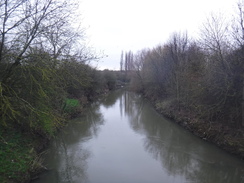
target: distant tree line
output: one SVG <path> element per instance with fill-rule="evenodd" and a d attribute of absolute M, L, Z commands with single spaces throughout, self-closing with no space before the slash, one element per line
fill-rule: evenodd
<path fill-rule="evenodd" d="M 125 54 L 122 50 L 121 54 L 120 67 L 120 72 L 121 70 L 120 74 L 121 79 L 125 82 L 129 82 L 131 77 L 130 75 L 133 70 L 134 56 L 132 51 L 125 52 Z"/>
<path fill-rule="evenodd" d="M 121 70 L 127 72 L 133 70 L 130 76 L 132 89 L 143 94 L 148 97 L 156 103 L 158 108 L 164 109 L 169 108 L 173 108 L 176 112 L 184 110 L 195 114 L 202 119 L 209 123 L 217 121 L 230 125 L 244 126 L 244 22 L 243 24 L 244 17 L 243 4 L 238 4 L 238 9 L 239 13 L 231 22 L 227 22 L 224 15 L 211 15 L 203 25 L 199 39 L 190 39 L 187 33 L 173 33 L 167 42 L 152 49 L 144 49 L 134 54 L 130 52 L 126 53 L 125 60 L 121 61 Z"/>

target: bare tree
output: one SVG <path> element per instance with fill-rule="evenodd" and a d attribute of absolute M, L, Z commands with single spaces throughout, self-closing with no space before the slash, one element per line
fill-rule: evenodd
<path fill-rule="evenodd" d="M 201 36 L 200 41 L 200 43 L 205 50 L 209 55 L 210 57 L 214 57 L 215 63 L 219 63 L 225 72 L 228 72 L 230 68 L 228 63 L 225 58 L 225 56 L 229 53 L 230 53 L 231 48 L 230 33 L 228 28 L 229 24 L 224 16 L 225 15 L 219 14 L 217 15 L 211 14 L 211 16 L 207 18 L 205 23 L 203 23 L 200 36 Z"/>
<path fill-rule="evenodd" d="M 180 108 L 180 99 L 182 94 L 182 90 L 181 92 L 183 86 L 181 84 L 181 78 L 184 67 L 185 69 L 184 64 L 186 63 L 187 55 L 186 53 L 189 45 L 189 42 L 187 32 L 186 32 L 182 34 L 180 33 L 173 33 L 167 45 L 169 53 L 168 52 L 168 56 L 172 61 L 171 67 L 172 73 L 172 83 L 174 87 L 174 91 L 176 92 L 176 97 L 178 105 L 179 110 Z"/>
<path fill-rule="evenodd" d="M 207 96 L 205 102 L 206 108 L 210 115 L 210 119 L 226 121 L 226 122 L 239 124 L 241 113 L 244 114 L 244 112 L 240 112 L 242 107 L 244 110 L 244 104 L 240 104 L 244 95 L 240 94 L 243 89 L 243 69 L 241 72 L 242 65 L 243 65 L 237 55 L 241 56 L 240 53 L 242 52 L 234 50 L 239 46 L 233 47 L 233 36 L 236 40 L 234 41 L 241 45 L 241 41 L 242 33 L 233 34 L 235 33 L 231 32 L 229 28 L 230 23 L 227 22 L 225 16 L 221 15 L 212 15 L 203 26 L 201 37 L 201 43 L 205 51 L 208 61 L 207 65 L 206 74 L 204 77 L 205 81 L 205 88 L 207 88 L 205 95 Z M 240 32 L 242 32 L 242 25 L 238 25 L 240 29 Z M 242 13 L 239 21 L 242 22 Z M 239 12 L 241 9 L 239 5 Z"/>
<path fill-rule="evenodd" d="M 63 48 L 68 46 L 66 45 L 74 40 L 75 34 L 72 34 L 65 29 L 64 30 L 64 25 L 67 25 L 67 19 L 72 13 L 72 11 L 77 4 L 73 4 L 66 0 L 42 0 L 44 1 L 36 0 L 2 0 L 0 7 L 1 12 L 0 17 L 0 31 L 1 35 L 0 40 L 0 63 L 6 62 L 7 59 L 10 65 L 2 78 L 1 77 L 2 81 L 6 80 L 12 72 L 13 68 L 20 64 L 23 60 L 27 52 L 33 47 L 37 47 L 48 43 L 47 40 L 52 44 L 53 53 L 57 56 Z M 66 43 L 62 42 L 60 37 L 62 37 L 65 42 Z M 10 54 L 13 57 L 9 58 Z"/>
<path fill-rule="evenodd" d="M 235 72 L 234 74 L 239 81 L 238 84 L 242 86 L 240 88 L 241 92 L 241 122 L 243 127 L 244 125 L 244 74 L 243 76 L 244 68 L 243 62 L 244 54 L 244 3 L 242 2 L 238 2 L 240 3 L 237 3 L 238 12 L 236 15 L 235 19 L 233 20 L 232 31 L 232 35 L 234 43 L 235 50 L 232 58 L 234 58 L 234 62 L 236 67 L 234 70 Z"/>
<path fill-rule="evenodd" d="M 238 48 L 243 46 L 244 44 L 244 4 L 240 2 L 238 3 L 237 4 L 238 12 L 232 22 L 233 22 L 232 27 L 232 35 L 234 42 L 235 40 L 235 46 L 237 50 Z"/>
<path fill-rule="evenodd" d="M 145 75 L 143 69 L 144 69 L 145 59 L 148 53 L 148 50 L 144 49 L 135 54 L 134 57 L 131 68 L 133 71 L 131 84 L 133 89 L 137 91 L 144 92 L 145 82 Z"/>
<path fill-rule="evenodd" d="M 123 71 L 124 59 L 123 50 L 121 53 L 120 66 L 120 71 Z"/>

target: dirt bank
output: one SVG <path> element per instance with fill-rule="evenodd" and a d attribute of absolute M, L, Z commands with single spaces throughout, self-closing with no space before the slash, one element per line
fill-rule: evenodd
<path fill-rule="evenodd" d="M 209 122 L 199 118 L 196 114 L 192 113 L 193 112 L 182 109 L 179 110 L 173 106 L 169 106 L 165 107 L 165 105 L 161 105 L 161 103 L 155 101 L 151 103 L 153 103 L 157 111 L 162 114 L 168 118 L 173 120 L 186 129 L 190 131 L 197 136 L 216 145 L 222 149 L 232 154 L 237 156 L 243 160 L 244 160 L 244 129 L 236 126 L 225 125 L 220 122 Z"/>

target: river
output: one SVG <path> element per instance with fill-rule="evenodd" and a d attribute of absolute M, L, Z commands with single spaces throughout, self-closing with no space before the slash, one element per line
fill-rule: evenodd
<path fill-rule="evenodd" d="M 156 112 L 147 100 L 137 94 L 131 92 L 119 90 L 111 93 L 108 97 L 98 102 L 92 104 L 87 110 L 86 114 L 74 120 L 53 140 L 44 156 L 44 163 L 49 170 L 42 174 L 38 180 L 33 181 L 33 183 L 141 183 L 239 183 L 244 182 L 244 162 L 218 148 L 212 144 L 202 140 Z"/>

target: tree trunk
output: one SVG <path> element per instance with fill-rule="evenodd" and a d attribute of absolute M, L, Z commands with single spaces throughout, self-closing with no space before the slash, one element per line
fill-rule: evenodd
<path fill-rule="evenodd" d="M 242 110 L 242 117 L 241 121 L 242 119 L 241 123 L 243 127 L 244 125 L 244 79 L 242 79 L 242 101 L 241 106 L 242 104 L 241 108 L 242 106 L 241 112 Z"/>

